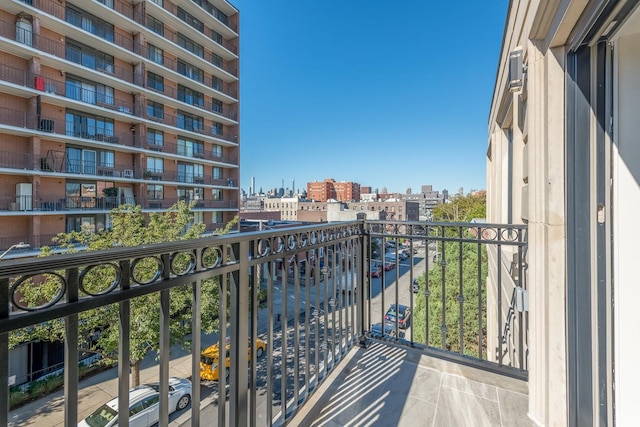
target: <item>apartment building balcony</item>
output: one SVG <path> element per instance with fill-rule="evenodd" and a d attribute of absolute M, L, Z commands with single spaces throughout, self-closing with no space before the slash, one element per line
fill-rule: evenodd
<path fill-rule="evenodd" d="M 45 411 L 9 410 L 9 386 L 0 387 L 0 424 L 28 422 L 73 425 L 103 403 L 118 395 L 120 407 L 128 407 L 130 334 L 137 314 L 131 310 L 131 302 L 142 295 L 159 295 L 159 353 L 150 381 L 158 381 L 160 392 L 160 426 L 216 421 L 220 425 L 363 425 L 376 422 L 380 425 L 532 425 L 527 417 L 528 315 L 520 297 L 527 291 L 526 268 L 512 276 L 504 260 L 526 262 L 526 227 L 513 225 L 368 221 L 362 220 L 202 238 L 192 240 L 23 260 L 3 261 L 0 265 L 0 372 L 10 377 L 9 355 L 9 334 L 49 320 L 65 323 L 64 391 L 36 404 Z M 83 324 L 77 320 L 87 311 L 114 303 L 120 313 L 119 336 L 119 367 L 99 391 L 79 379 L 78 350 Z M 184 308 L 191 313 L 190 351 L 174 355 L 170 343 L 172 289 L 191 287 L 191 299 Z M 202 287 L 205 280 L 213 280 L 223 298 L 215 309 L 221 325 L 229 325 L 228 332 L 214 336 L 201 333 Z M 200 355 L 204 343 L 229 344 L 229 372 L 213 382 L 199 377 L 209 362 Z M 191 377 L 193 402 L 201 402 L 169 417 L 169 376 Z M 395 268 L 371 278 L 369 272 L 378 261 L 371 254 L 386 250 L 388 241 L 393 248 L 409 247 L 406 258 L 395 252 Z M 53 291 L 31 304 L 20 297 L 35 283 L 46 283 Z M 391 304 L 408 306 L 413 317 L 389 317 Z M 258 288 L 266 292 L 266 303 L 258 305 Z M 266 343 L 263 354 L 257 347 L 258 338 Z M 128 423 L 128 412 L 123 412 L 119 423 Z"/>
<path fill-rule="evenodd" d="M 165 70 L 169 70 L 175 73 L 174 79 L 180 81 L 179 76 L 183 76 L 221 94 L 224 102 L 237 102 L 237 91 L 233 84 L 237 79 L 237 69 L 236 75 L 232 75 L 222 67 L 218 67 L 221 71 L 218 76 L 202 71 L 202 76 L 194 75 L 185 71 L 184 62 L 149 48 L 144 45 L 134 44 L 133 38 L 116 32 L 113 41 L 109 41 L 97 38 L 93 46 L 99 54 L 105 53 L 116 58 L 127 58 L 131 64 L 147 62 L 147 69 L 165 74 Z M 16 29 L 16 22 L 0 19 L 0 37 L 9 41 L 5 47 L 10 52 L 24 58 L 39 56 L 42 64 L 54 67 L 60 67 L 61 63 L 57 58 L 77 63 L 75 73 L 80 74 L 88 67 L 82 64 L 80 60 L 75 61 L 67 50 L 68 44 L 78 40 L 85 40 L 84 30 L 73 27 L 75 31 L 66 35 L 65 40 L 55 39 L 35 33 L 30 30 Z M 133 85 L 135 84 L 133 65 L 125 67 L 112 63 L 106 63 L 101 66 L 93 65 L 90 69 L 101 73 L 111 78 Z M 51 55 L 43 55 L 39 52 Z"/>
<path fill-rule="evenodd" d="M 13 110 L 8 108 L 0 107 L 0 127 L 6 132 L 10 132 L 27 136 L 33 135 L 33 131 L 40 132 L 41 136 L 45 136 L 49 139 L 58 140 L 62 142 L 68 142 L 70 137 L 92 142 L 115 144 L 132 147 L 134 146 L 134 137 L 132 133 L 118 132 L 96 125 L 79 124 L 73 121 L 41 115 L 31 114 L 25 111 Z"/>
<path fill-rule="evenodd" d="M 147 140 L 144 144 L 145 149 L 161 153 L 170 154 L 174 154 L 191 158 L 216 162 L 229 165 L 235 165 L 237 161 L 237 154 L 232 152 L 227 151 L 222 154 L 207 147 L 203 144 L 202 149 L 197 149 L 187 148 L 183 145 L 167 142 L 166 141 L 161 144 L 155 143 L 155 141 Z"/>
<path fill-rule="evenodd" d="M 236 209 L 236 203 L 232 201 L 201 199 L 171 198 L 165 198 L 161 199 L 150 199 L 141 205 L 145 209 L 156 209 L 165 210 L 173 206 L 180 201 L 194 202 L 193 210 L 230 209 Z"/>

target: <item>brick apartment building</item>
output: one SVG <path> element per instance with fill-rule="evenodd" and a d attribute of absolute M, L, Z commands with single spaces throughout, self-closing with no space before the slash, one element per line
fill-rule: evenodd
<path fill-rule="evenodd" d="M 319 202 L 325 202 L 329 200 L 335 200 L 345 202 L 360 200 L 360 185 L 357 183 L 340 181 L 342 182 L 337 182 L 333 179 L 329 178 L 321 182 L 318 181 L 307 183 L 307 199 Z"/>
<path fill-rule="evenodd" d="M 4 216 L 0 236 L 0 249 L 23 240 L 34 247 L 49 243 L 53 234 L 75 230 L 96 231 L 109 225 L 109 210 L 123 203 L 139 204 L 145 212 L 162 211 L 180 200 L 197 200 L 193 219 L 206 223 L 209 229 L 221 227 L 238 213 L 239 154 L 238 81 L 239 53 L 238 10 L 225 0 L 147 1 L 104 0 L 100 1 L 6 0 L 0 6 L 0 125 L 0 216 Z"/>

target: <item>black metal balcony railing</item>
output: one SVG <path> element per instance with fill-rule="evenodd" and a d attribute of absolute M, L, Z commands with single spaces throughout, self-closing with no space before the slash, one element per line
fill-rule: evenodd
<path fill-rule="evenodd" d="M 129 305 L 134 298 L 156 293 L 160 296 L 159 350 L 160 425 L 168 425 L 168 383 L 170 359 L 169 337 L 171 288 L 191 286 L 191 374 L 194 402 L 200 402 L 201 290 L 202 280 L 214 279 L 221 297 L 217 310 L 221 325 L 230 324 L 230 376 L 220 375 L 217 390 L 228 390 L 229 403 L 214 406 L 218 425 L 257 425 L 257 418 L 269 425 L 282 425 L 294 415 L 354 345 L 372 339 L 385 340 L 422 349 L 427 354 L 526 379 L 528 318 L 516 298 L 510 306 L 511 292 L 526 293 L 526 227 L 514 225 L 372 221 L 357 221 L 245 233 L 145 246 L 0 262 L 0 377 L 11 376 L 8 360 L 10 333 L 50 320 L 59 320 L 65 323 L 65 425 L 75 425 L 79 417 L 78 381 L 79 313 L 116 303 L 120 310 L 119 359 L 118 391 L 120 408 L 128 406 L 130 325 L 135 316 Z M 30 305 L 22 297 L 30 286 L 47 282 L 57 292 Z M 401 320 L 385 318 L 387 303 L 407 305 L 414 317 Z M 8 387 L 0 387 L 0 425 L 6 425 L 9 418 Z M 266 357 L 257 360 L 256 338 L 266 341 Z M 193 425 L 199 425 L 201 406 L 193 403 L 190 410 Z M 267 289 L 267 307 L 261 308 L 258 303 L 258 289 Z M 395 261 L 392 270 L 376 267 L 384 260 Z M 225 333 L 219 334 L 219 348 L 226 345 Z M 123 412 L 119 423 L 128 423 L 128 413 Z M 156 266 L 150 271 L 141 270 L 144 263 Z M 391 328 L 376 329 L 378 322 Z"/>

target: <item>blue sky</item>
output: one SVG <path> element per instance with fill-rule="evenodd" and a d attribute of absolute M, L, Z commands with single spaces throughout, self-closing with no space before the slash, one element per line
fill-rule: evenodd
<path fill-rule="evenodd" d="M 409 0 L 401 2 L 352 0 L 230 0 L 240 11 L 241 186 L 246 192 L 255 176 L 257 189 L 266 190 L 283 185 L 289 189 L 294 178 L 296 188 L 306 188 L 307 182 L 331 178 L 401 193 L 410 187 L 417 193 L 423 184 L 432 184 L 436 190 L 481 189 L 486 187 L 485 167 L 488 119 L 508 0 L 476 1 L 443 1 Z"/>

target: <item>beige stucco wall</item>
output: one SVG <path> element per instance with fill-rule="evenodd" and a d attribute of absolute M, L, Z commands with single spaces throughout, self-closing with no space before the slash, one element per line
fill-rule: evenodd
<path fill-rule="evenodd" d="M 513 223 L 527 222 L 529 247 L 527 256 L 529 301 L 529 416 L 539 425 L 565 425 L 567 421 L 566 299 L 565 172 L 565 52 L 563 47 L 550 48 L 544 40 L 532 40 L 533 24 L 539 32 L 541 7 L 539 1 L 512 2 L 499 67 L 489 123 L 489 147 L 487 160 L 488 218 L 490 222 L 507 223 L 510 208 Z M 514 94 L 508 91 L 508 53 L 521 46 L 526 67 L 526 83 L 523 90 Z M 508 129 L 512 132 L 512 158 L 508 156 Z M 513 174 L 508 174 L 510 162 Z M 512 189 L 511 194 L 507 194 L 510 185 Z M 552 34 L 544 39 L 553 39 Z"/>

